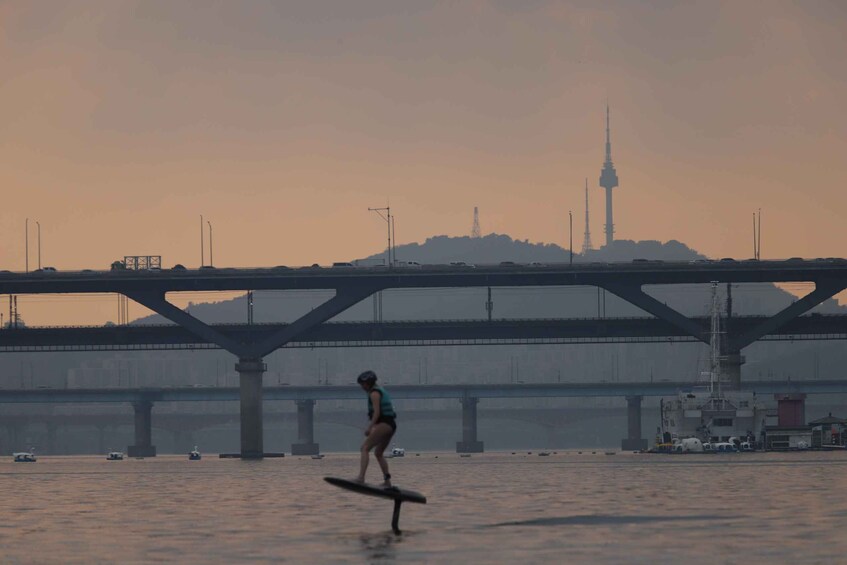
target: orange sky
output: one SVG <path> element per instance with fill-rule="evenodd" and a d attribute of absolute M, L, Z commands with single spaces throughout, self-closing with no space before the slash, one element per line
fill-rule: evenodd
<path fill-rule="evenodd" d="M 482 230 L 534 241 L 566 243 L 567 211 L 573 208 L 581 234 L 584 177 L 589 177 L 595 243 L 602 240 L 602 192 L 596 185 L 603 159 L 605 100 L 611 103 L 613 156 L 621 184 L 614 197 L 618 238 L 679 240 L 712 257 L 752 256 L 751 214 L 763 208 L 763 257 L 846 256 L 842 212 L 847 204 L 847 115 L 844 111 L 847 7 L 841 2 L 688 2 L 396 2 L 387 0 L 325 3 L 235 2 L 77 2 L 66 5 L 13 1 L 0 3 L 0 230 L 0 269 L 24 270 L 24 218 L 31 218 L 30 265 L 35 265 L 35 220 L 41 223 L 42 263 L 59 269 L 102 268 L 126 254 L 161 254 L 165 265 L 199 266 L 199 214 L 213 223 L 216 266 L 294 265 L 350 259 L 383 249 L 384 223 L 366 208 L 392 202 L 399 243 L 470 233 L 473 205 L 480 208 Z M 23 314 L 29 323 L 98 323 L 116 317 L 112 298 L 96 306 L 23 298 L 32 306 Z"/>

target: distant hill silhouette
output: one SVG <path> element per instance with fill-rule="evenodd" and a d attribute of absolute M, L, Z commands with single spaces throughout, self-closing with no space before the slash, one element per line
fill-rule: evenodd
<path fill-rule="evenodd" d="M 441 236 L 430 237 L 422 244 L 414 243 L 398 246 L 396 255 L 399 261 L 413 260 L 423 263 L 448 263 L 452 261 L 463 261 L 476 264 L 497 263 L 504 261 L 513 261 L 517 263 L 528 263 L 534 261 L 553 263 L 564 263 L 570 260 L 570 251 L 557 245 L 516 240 L 507 235 L 493 233 L 480 238 Z M 612 246 L 588 252 L 585 256 L 575 252 L 573 257 L 574 262 L 613 261 L 626 261 L 637 258 L 660 260 L 691 260 L 704 257 L 680 242 L 673 240 L 666 243 L 651 240 L 636 242 L 628 240 L 616 240 Z M 362 262 L 371 263 L 385 258 L 385 252 L 361 259 Z"/>

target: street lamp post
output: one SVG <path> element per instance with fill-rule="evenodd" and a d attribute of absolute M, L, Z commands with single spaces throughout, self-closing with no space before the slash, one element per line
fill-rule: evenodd
<path fill-rule="evenodd" d="M 393 266 L 392 261 L 391 245 L 392 235 L 392 216 L 390 212 L 390 206 L 383 208 L 368 208 L 369 211 L 374 211 L 387 222 L 388 241 L 387 254 L 387 265 L 390 269 Z M 381 212 L 386 212 L 386 215 L 385 215 Z"/>
<path fill-rule="evenodd" d="M 212 230 L 212 226 L 210 221 L 207 221 L 207 222 L 209 229 L 209 244 L 210 256 L 209 254 L 210 260 L 210 266 L 214 266 L 213 257 L 213 247 Z"/>
<path fill-rule="evenodd" d="M 203 216 L 201 213 L 200 217 L 200 221 L 201 249 L 201 267 L 205 265 L 204 260 L 205 262 L 204 243 L 204 224 Z"/>
<path fill-rule="evenodd" d="M 41 239 L 40 226 L 40 222 L 36 221 L 37 226 L 37 230 L 38 252 L 38 269 L 41 269 Z"/>
<path fill-rule="evenodd" d="M 29 219 L 27 218 L 26 217 L 25 224 L 25 272 L 29 272 L 28 265 L 28 223 Z"/>
<path fill-rule="evenodd" d="M 570 267 L 573 263 L 573 220 L 572 211 L 569 211 L 569 237 Z"/>

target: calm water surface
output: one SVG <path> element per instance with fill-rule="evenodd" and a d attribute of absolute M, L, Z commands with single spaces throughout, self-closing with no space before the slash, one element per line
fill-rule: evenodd
<path fill-rule="evenodd" d="M 356 454 L 329 454 L 322 460 L 292 457 L 245 462 L 208 456 L 197 462 L 173 456 L 111 462 L 99 457 L 41 457 L 36 464 L 14 464 L 7 455 L 0 464 L 4 509 L 0 532 L 3 563 L 129 563 L 162 562 L 202 563 L 263 562 L 318 563 L 847 563 L 847 453 L 738 454 L 672 456 L 590 452 L 551 455 L 492 453 L 463 458 L 451 453 L 415 453 L 390 461 L 397 485 L 421 491 L 430 499 L 427 505 L 404 504 L 400 524 L 405 533 L 397 537 L 390 531 L 391 502 L 344 492 L 321 481 L 325 474 L 350 478 L 356 474 Z"/>

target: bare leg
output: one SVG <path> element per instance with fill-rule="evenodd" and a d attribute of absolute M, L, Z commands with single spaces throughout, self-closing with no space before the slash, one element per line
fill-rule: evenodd
<path fill-rule="evenodd" d="M 377 445 L 374 452 L 375 456 L 384 476 L 389 476 L 389 471 L 388 464 L 383 455 L 385 450 L 388 446 L 394 434 L 394 430 L 386 424 L 380 424 L 380 426 L 384 426 L 388 428 L 390 433 Z M 390 486 L 390 482 L 386 480 L 386 486 Z"/>
<path fill-rule="evenodd" d="M 370 435 L 365 439 L 361 447 L 360 454 L 360 471 L 356 481 L 360 482 L 364 482 L 365 476 L 369 461 L 369 454 L 370 450 L 384 442 L 386 446 L 393 432 L 392 428 L 388 424 L 380 423 L 375 426 L 371 431 Z M 387 462 L 383 468 L 384 458 L 380 464 L 380 468 L 387 469 Z M 380 461 L 381 453 L 377 460 Z"/>
<path fill-rule="evenodd" d="M 369 462 L 369 455 L 368 438 L 366 438 L 363 443 L 360 449 L 360 471 L 356 481 L 362 483 L 364 482 L 367 469 Z"/>

